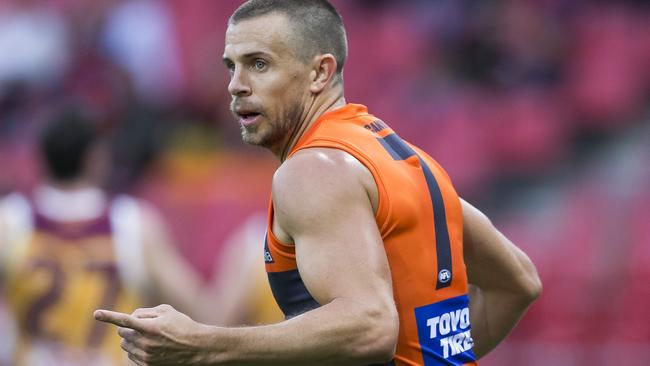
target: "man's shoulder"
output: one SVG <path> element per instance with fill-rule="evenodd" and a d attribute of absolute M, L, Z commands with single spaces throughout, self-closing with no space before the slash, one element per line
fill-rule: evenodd
<path fill-rule="evenodd" d="M 144 236 L 148 237 L 161 230 L 166 226 L 163 216 L 156 206 L 152 203 L 144 199 L 138 197 L 125 194 L 120 194 L 112 198 L 110 208 L 110 212 L 111 220 L 116 224 L 127 221 L 131 227 L 141 227 L 145 229 L 142 232 Z"/>
<path fill-rule="evenodd" d="M 353 156 L 342 150 L 330 148 L 309 148 L 297 152 L 284 162 L 276 172 L 273 181 L 273 199 L 276 209 L 276 213 L 288 212 L 292 214 L 308 209 L 331 207 L 337 207 L 342 204 L 349 203 L 362 199 L 366 200 L 371 189 L 376 190 L 373 177 L 369 170 Z"/>
<path fill-rule="evenodd" d="M 23 221 L 31 217 L 31 210 L 32 212 L 30 201 L 25 194 L 18 192 L 13 192 L 3 197 L 0 197 L 0 229 L 7 229 L 12 222 Z"/>
<path fill-rule="evenodd" d="M 27 195 L 21 192 L 12 192 L 0 198 L 0 207 L 5 208 L 11 208 L 20 206 L 21 207 L 29 207 L 30 205 L 29 199 Z"/>
<path fill-rule="evenodd" d="M 273 178 L 273 186 L 274 190 L 287 186 L 291 187 L 300 186 L 304 186 L 310 184 L 317 187 L 323 185 L 336 185 L 358 181 L 367 169 L 356 158 L 346 151 L 339 149 L 327 147 L 315 147 L 300 150 L 288 158 L 276 171 Z"/>

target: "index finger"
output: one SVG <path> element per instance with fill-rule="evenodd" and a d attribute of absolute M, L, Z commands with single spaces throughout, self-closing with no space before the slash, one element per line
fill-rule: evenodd
<path fill-rule="evenodd" d="M 139 319 L 132 316 L 124 313 L 106 310 L 96 310 L 93 315 L 96 320 L 112 324 L 121 327 L 133 329 L 141 332 L 145 331 L 144 326 Z"/>

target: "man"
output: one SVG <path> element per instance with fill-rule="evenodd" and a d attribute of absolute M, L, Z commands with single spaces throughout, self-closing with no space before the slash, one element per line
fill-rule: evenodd
<path fill-rule="evenodd" d="M 14 193 L 0 201 L 0 291 L 15 322 L 15 339 L 12 365 L 101 365 L 127 362 L 119 347 L 119 337 L 88 315 L 97 307 L 113 307 L 127 312 L 145 304 L 168 301 L 206 321 L 228 323 L 231 312 L 220 312 L 220 306 L 194 301 L 198 296 L 218 298 L 221 306 L 227 296 L 203 285 L 192 269 L 176 252 L 157 213 L 148 205 L 124 194 L 111 199 L 99 187 L 106 161 L 104 145 L 93 125 L 78 111 L 68 111 L 47 126 L 42 134 L 39 147 L 45 170 L 45 182 L 28 195 Z M 237 307 L 228 304 L 229 309 Z"/>
<path fill-rule="evenodd" d="M 383 364 L 396 365 L 470 365 L 502 341 L 542 289 L 534 267 L 527 257 L 493 227 L 485 216 L 457 196 L 446 174 L 427 154 L 400 139 L 384 122 L 369 114 L 362 105 L 346 104 L 343 93 L 343 67 L 347 51 L 345 33 L 340 16 L 326 0 L 250 0 L 231 16 L 226 34 L 224 60 L 231 76 L 232 109 L 241 124 L 244 142 L 269 148 L 282 162 L 274 176 L 265 249 L 267 271 L 273 292 L 287 319 L 279 324 L 258 327 L 226 328 L 199 324 L 167 305 L 136 311 L 131 315 L 103 310 L 96 311 L 95 318 L 118 325 L 124 348 L 138 365 L 190 364 L 349 365 Z"/>

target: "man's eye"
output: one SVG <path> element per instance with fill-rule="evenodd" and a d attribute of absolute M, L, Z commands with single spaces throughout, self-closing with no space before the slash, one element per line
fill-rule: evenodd
<path fill-rule="evenodd" d="M 261 60 L 256 60 L 254 65 L 256 70 L 263 70 L 266 66 L 267 65 L 265 61 Z"/>

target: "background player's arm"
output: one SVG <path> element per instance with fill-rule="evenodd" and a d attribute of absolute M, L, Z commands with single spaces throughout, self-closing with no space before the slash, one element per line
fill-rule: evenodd
<path fill-rule="evenodd" d="M 277 305 L 270 288 L 261 249 L 268 225 L 267 211 L 253 214 L 237 227 L 233 231 L 225 241 L 218 257 L 218 275 L 214 282 L 220 295 L 217 299 L 222 318 L 231 321 L 216 324 L 232 324 L 236 325 L 247 324 L 270 324 L 283 320 L 284 316 Z"/>
<path fill-rule="evenodd" d="M 295 243 L 297 260 L 303 281 L 311 294 L 323 306 L 275 325 L 243 328 L 224 328 L 200 325 L 167 307 L 143 310 L 130 315 L 98 311 L 95 315 L 98 319 L 136 330 L 121 329 L 120 333 L 126 340 L 126 348 L 132 356 L 147 360 L 148 364 L 168 363 L 248 365 L 358 365 L 388 362 L 394 355 L 399 328 L 397 312 L 394 304 L 389 267 L 369 196 L 360 176 L 373 180 L 371 175 L 360 163 L 341 151 L 316 149 L 299 153 L 286 162 L 275 176 L 273 195 L 275 207 L 276 235 L 287 236 Z"/>
<path fill-rule="evenodd" d="M 468 203 L 461 200 L 462 204 L 464 225 L 464 254 L 470 286 L 470 307 L 472 326 L 472 336 L 474 340 L 474 351 L 477 357 L 481 357 L 498 345 L 508 334 L 523 315 L 530 304 L 540 295 L 542 286 L 534 265 L 526 255 L 494 227 L 489 219 L 480 211 Z"/>
<path fill-rule="evenodd" d="M 200 321 L 223 325 L 230 325 L 234 319 L 234 310 L 226 312 L 221 311 L 224 306 L 231 298 L 222 293 L 216 281 L 204 281 L 197 272 L 176 248 L 164 224 L 156 211 L 146 205 L 142 205 L 141 210 L 142 215 L 144 255 L 148 283 L 150 302 L 155 303 L 169 303 Z M 236 309 L 236 306 L 228 306 L 228 309 Z M 215 268 L 215 273 L 220 269 Z"/>

